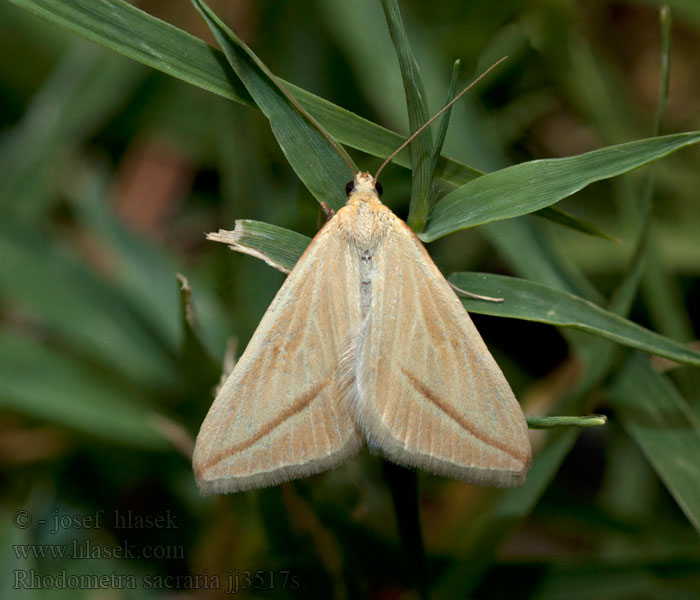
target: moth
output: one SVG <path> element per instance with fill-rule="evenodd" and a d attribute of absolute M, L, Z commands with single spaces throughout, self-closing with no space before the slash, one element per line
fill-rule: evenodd
<path fill-rule="evenodd" d="M 200 429 L 192 459 L 198 488 L 205 494 L 226 493 L 274 485 L 335 467 L 354 456 L 364 443 L 396 463 L 479 485 L 506 487 L 523 485 L 530 467 L 531 450 L 525 417 L 508 383 L 463 306 L 413 231 L 380 200 L 381 187 L 370 173 L 358 172 L 346 187 L 348 201 L 315 236 L 279 290 L 237 364 L 220 389 Z M 447 105 L 402 145 L 393 156 L 451 104 Z"/>

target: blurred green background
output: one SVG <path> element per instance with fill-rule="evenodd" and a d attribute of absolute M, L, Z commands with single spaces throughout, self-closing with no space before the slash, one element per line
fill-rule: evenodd
<path fill-rule="evenodd" d="M 189 459 L 194 437 L 211 403 L 228 343 L 235 339 L 239 355 L 285 276 L 263 263 L 204 240 L 204 232 L 233 228 L 235 218 L 259 219 L 312 236 L 319 225 L 318 205 L 292 172 L 260 112 L 154 71 L 3 1 L 0 13 L 0 594 L 4 598 L 210 598 L 238 586 L 242 597 L 317 598 L 415 598 L 415 574 L 400 542 L 390 490 L 379 459 L 366 452 L 340 469 L 272 489 L 205 499 L 196 490 Z M 591 355 L 603 352 L 581 333 L 578 338 L 543 324 L 475 315 L 474 320 L 529 415 L 547 414 L 576 393 L 579 413 L 604 412 L 611 418 L 605 427 L 532 435 L 539 471 L 520 492 L 496 492 L 420 473 L 418 478 L 429 587 L 437 598 L 696 598 L 700 587 L 700 519 L 697 476 L 700 403 L 698 370 L 653 361 L 684 418 L 663 425 L 690 453 L 661 455 L 652 468 L 647 447 L 623 415 L 634 415 L 634 398 L 618 413 L 606 384 L 622 366 L 622 354 L 610 351 L 600 379 L 588 379 Z M 454 59 L 461 58 L 464 80 L 506 53 L 510 60 L 454 110 L 444 153 L 485 172 L 536 158 L 567 156 L 652 135 L 662 61 L 658 3 L 651 1 L 402 1 L 401 10 L 433 113 L 443 105 Z M 210 1 L 211 6 L 280 77 L 403 135 L 408 129 L 400 72 L 379 1 Z M 690 147 L 656 164 L 654 206 L 645 276 L 631 312 L 632 320 L 682 342 L 697 339 L 700 325 L 700 148 Z M 607 298 L 626 274 L 640 226 L 637 205 L 647 174 L 642 170 L 588 187 L 558 205 L 620 240 L 619 244 L 528 216 L 527 227 L 568 272 Z M 669 2 L 673 17 L 670 92 L 661 133 L 700 130 L 700 4 L 693 0 Z M 525 276 L 513 257 L 478 228 L 452 234 L 428 247 L 443 272 L 480 271 Z M 214 44 L 205 24 L 188 1 L 145 0 L 131 4 Z M 410 172 L 391 166 L 383 173 L 384 201 L 405 219 L 410 191 Z M 70 589 L 68 575 L 123 575 L 93 589 Z M 176 272 L 189 282 L 196 329 L 188 326 Z M 690 482 L 686 490 L 669 492 L 664 467 Z M 355 152 L 357 164 L 375 169 L 381 160 Z M 74 557 L 92 546 L 91 559 Z"/>

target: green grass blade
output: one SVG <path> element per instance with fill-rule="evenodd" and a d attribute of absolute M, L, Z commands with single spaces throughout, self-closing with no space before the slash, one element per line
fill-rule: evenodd
<path fill-rule="evenodd" d="M 397 0 L 381 0 L 390 33 L 397 54 L 402 77 L 411 134 L 427 122 L 429 118 L 425 92 L 419 68 L 410 46 L 401 17 Z M 410 151 L 413 176 L 409 214 L 406 222 L 415 231 L 421 231 L 425 226 L 430 208 L 432 189 L 432 174 L 433 168 L 432 151 L 433 145 L 430 130 L 426 127 L 410 144 Z"/>
<path fill-rule="evenodd" d="M 272 130 L 290 165 L 318 201 L 325 202 L 333 209 L 341 208 L 347 200 L 344 192 L 345 184 L 352 179 L 352 173 L 345 161 L 327 138 L 303 115 L 290 103 L 281 89 L 280 85 L 248 47 L 200 0 L 192 0 L 218 41 L 233 69 L 243 82 L 258 106 L 269 120 Z"/>
<path fill-rule="evenodd" d="M 700 366 L 700 352 L 691 349 L 682 344 L 640 326 L 577 296 L 530 281 L 506 276 L 478 273 L 457 273 L 450 276 L 450 281 L 459 288 L 467 290 L 471 293 L 493 297 L 503 298 L 504 302 L 493 302 L 462 298 L 462 302 L 470 312 L 535 321 L 563 327 L 568 327 L 594 334 L 629 347 L 691 365 Z"/>
<path fill-rule="evenodd" d="M 528 428 L 533 429 L 549 429 L 561 427 L 585 427 L 606 425 L 607 417 L 603 415 L 576 416 L 570 416 L 534 417 L 530 416 L 526 417 Z"/>
<path fill-rule="evenodd" d="M 181 80 L 243 104 L 254 104 L 244 85 L 234 74 L 222 52 L 209 46 L 203 41 L 136 8 L 121 0 L 103 0 L 97 3 L 92 0 L 9 0 L 15 4 L 49 21 L 65 27 L 94 42 Z M 383 159 L 400 145 L 405 138 L 391 131 L 285 81 L 280 79 L 305 109 L 340 143 Z M 449 158 L 442 157 L 438 163 L 442 179 L 455 185 L 461 185 L 481 175 L 480 171 Z M 410 158 L 403 153 L 393 159 L 393 163 L 406 167 L 410 167 Z"/>
<path fill-rule="evenodd" d="M 581 155 L 558 159 L 536 160 L 509 167 L 483 176 L 449 193 L 435 205 L 427 229 L 419 235 L 425 241 L 432 241 L 455 231 L 495 221 L 523 215 L 551 205 L 583 188 L 593 182 L 625 173 L 684 147 L 700 142 L 700 132 L 690 132 L 636 141 L 595 150 Z"/>
<path fill-rule="evenodd" d="M 253 256 L 262 260 L 274 268 L 284 273 L 289 273 L 311 241 L 311 238 L 287 229 L 254 220 L 236 220 L 234 231 L 220 230 L 216 233 L 207 234 L 207 239 L 227 244 L 232 250 Z"/>
<path fill-rule="evenodd" d="M 435 176 L 437 164 L 442 150 L 447 133 L 453 106 L 450 106 L 443 115 L 440 121 L 440 126 L 432 152 L 432 161 L 433 175 Z M 453 65 L 453 69 L 448 91 L 447 97 L 445 101 L 445 106 L 449 105 L 455 95 L 461 61 L 458 58 Z"/>
<path fill-rule="evenodd" d="M 144 64 L 197 86 L 233 100 L 250 103 L 250 97 L 245 88 L 239 81 L 227 77 L 228 66 L 222 54 L 214 51 L 203 41 L 120 0 L 9 0 L 13 3 L 45 19 L 67 28 L 88 39 Z"/>
<path fill-rule="evenodd" d="M 619 413 L 624 427 L 637 443 L 695 528 L 700 532 L 700 421 L 670 382 L 663 376 L 654 372 L 641 356 L 635 355 L 630 357 L 609 390 L 612 407 Z"/>

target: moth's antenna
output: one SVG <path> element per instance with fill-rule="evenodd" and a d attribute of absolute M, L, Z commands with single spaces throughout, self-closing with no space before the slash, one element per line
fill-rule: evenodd
<path fill-rule="evenodd" d="M 492 65 L 472 82 L 439 111 L 418 129 L 408 138 L 390 155 L 384 161 L 375 174 L 374 179 L 376 181 L 380 173 L 387 164 L 400 152 L 418 135 L 432 123 L 437 118 L 441 115 L 460 98 L 497 66 L 509 57 L 505 56 Z"/>
<path fill-rule="evenodd" d="M 335 142 L 313 116 L 305 109 L 301 105 L 292 95 L 281 82 L 269 69 L 262 61 L 254 59 L 255 64 L 269 77 L 273 80 L 278 88 L 299 112 L 308 119 L 311 124 L 322 134 L 338 153 L 348 166 L 354 178 L 356 172 L 355 167 L 345 151 Z"/>

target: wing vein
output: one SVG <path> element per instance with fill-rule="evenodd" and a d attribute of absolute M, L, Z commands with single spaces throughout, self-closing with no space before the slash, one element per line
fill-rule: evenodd
<path fill-rule="evenodd" d="M 517 451 L 496 439 L 483 435 L 448 404 L 444 402 L 431 390 L 416 377 L 402 366 L 401 371 L 413 387 L 417 391 L 425 398 L 459 425 L 463 429 L 476 438 L 488 445 L 501 451 L 518 460 L 523 460 L 523 457 Z"/>
<path fill-rule="evenodd" d="M 327 378 L 326 380 L 318 384 L 300 396 L 285 410 L 276 417 L 264 425 L 252 436 L 216 454 L 201 465 L 201 470 L 203 471 L 229 457 L 250 447 L 264 437 L 271 433 L 287 420 L 300 412 L 310 405 L 313 401 L 331 382 L 331 378 Z"/>

